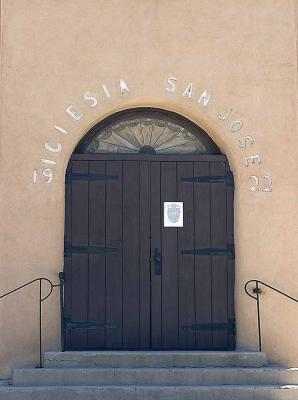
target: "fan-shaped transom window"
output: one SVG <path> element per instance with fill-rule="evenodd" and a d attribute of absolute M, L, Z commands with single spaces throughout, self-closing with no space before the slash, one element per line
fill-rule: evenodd
<path fill-rule="evenodd" d="M 140 153 L 149 154 L 221 154 L 218 148 L 215 144 L 203 130 L 186 119 L 174 113 L 155 109 L 138 109 L 118 113 L 95 126 L 79 145 L 77 151 L 83 153 L 123 153 L 136 154 Z"/>

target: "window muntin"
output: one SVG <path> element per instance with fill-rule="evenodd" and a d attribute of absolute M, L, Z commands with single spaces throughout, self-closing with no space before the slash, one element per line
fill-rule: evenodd
<path fill-rule="evenodd" d="M 112 153 L 137 154 L 141 153 L 148 154 L 220 154 L 219 149 L 203 130 L 184 118 L 180 117 L 173 113 L 160 111 L 148 111 L 147 108 L 145 112 L 141 110 L 133 113 L 129 112 L 120 113 L 115 117 L 102 124 L 100 123 L 92 129 L 92 135 L 90 140 L 84 139 L 82 145 L 79 145 L 80 152 L 87 153 Z"/>

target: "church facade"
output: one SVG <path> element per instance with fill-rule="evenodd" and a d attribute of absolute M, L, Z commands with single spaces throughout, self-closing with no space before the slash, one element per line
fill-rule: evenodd
<path fill-rule="evenodd" d="M 1 0 L 1 237 L 0 296 L 31 283 L 0 299 L 0 378 L 9 379 L 13 367 L 34 366 L 40 362 L 40 352 L 66 350 L 193 350 L 265 351 L 270 362 L 287 366 L 296 366 L 298 354 L 297 328 L 298 264 L 297 200 L 298 196 L 297 145 L 297 2 L 293 0 L 268 1 L 134 1 L 42 1 Z"/>

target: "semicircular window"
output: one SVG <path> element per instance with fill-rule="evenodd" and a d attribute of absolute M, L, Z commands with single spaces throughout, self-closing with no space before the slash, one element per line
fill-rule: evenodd
<path fill-rule="evenodd" d="M 119 113 L 96 125 L 85 138 L 78 147 L 78 152 L 89 153 L 125 153 L 136 154 L 140 153 L 151 154 L 220 154 L 220 150 L 205 132 L 200 128 L 184 118 L 179 116 L 175 113 L 159 111 L 141 110 L 139 111 Z"/>

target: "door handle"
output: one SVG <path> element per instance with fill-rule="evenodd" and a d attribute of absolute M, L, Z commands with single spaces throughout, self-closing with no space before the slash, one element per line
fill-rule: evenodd
<path fill-rule="evenodd" d="M 162 257 L 160 252 L 158 248 L 155 248 L 154 251 L 154 271 L 155 275 L 161 275 L 162 271 Z"/>

